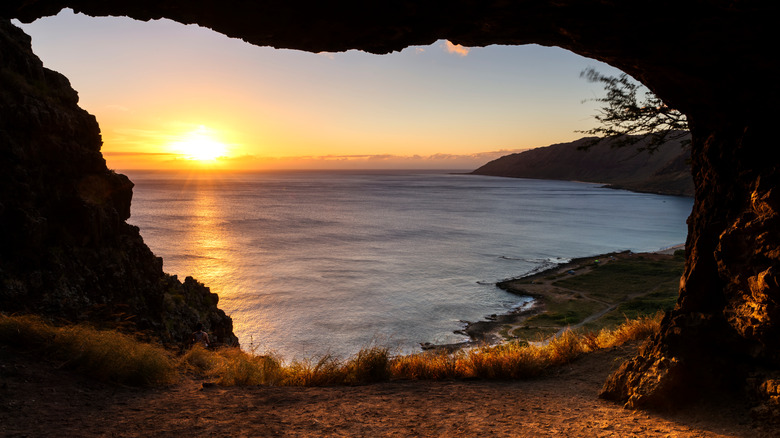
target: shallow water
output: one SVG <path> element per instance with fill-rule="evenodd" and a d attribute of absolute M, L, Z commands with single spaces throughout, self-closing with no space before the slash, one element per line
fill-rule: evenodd
<path fill-rule="evenodd" d="M 128 172 L 135 184 L 131 223 L 139 226 L 146 242 L 156 254 L 163 257 L 165 272 L 199 279 L 220 295 L 220 307 L 233 317 L 235 330 L 245 348 L 277 353 L 286 359 L 318 357 L 328 353 L 344 358 L 373 343 L 401 352 L 417 351 L 421 342 L 460 342 L 466 338 L 454 333 L 466 321 L 475 321 L 521 304 L 525 300 L 494 287 L 497 280 L 524 275 L 543 266 L 573 258 L 620 250 L 652 251 L 684 242 L 692 199 L 605 189 L 596 184 L 502 178 L 420 171 L 283 172 L 191 175 L 171 172 Z"/>

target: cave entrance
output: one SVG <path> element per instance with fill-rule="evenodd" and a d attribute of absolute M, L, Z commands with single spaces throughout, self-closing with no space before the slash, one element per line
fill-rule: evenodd
<path fill-rule="evenodd" d="M 196 22 L 258 44 L 271 44 L 313 51 L 359 48 L 382 54 L 441 36 L 471 45 L 540 43 L 565 47 L 623 68 L 689 117 L 692 134 L 692 164 L 697 196 L 689 224 L 686 267 L 677 308 L 663 322 L 662 331 L 635 360 L 615 375 L 612 398 L 629 401 L 630 406 L 652 405 L 670 399 L 680 389 L 720 388 L 727 383 L 743 387 L 749 370 L 778 369 L 778 320 L 778 220 L 777 163 L 766 159 L 768 147 L 775 144 L 775 111 L 764 103 L 777 98 L 776 59 L 768 55 L 776 39 L 773 33 L 777 4 L 764 2 L 731 3 L 713 2 L 667 5 L 579 2 L 540 2 L 530 6 L 511 2 L 486 5 L 465 2 L 442 9 L 438 3 L 361 5 L 353 7 L 311 4 L 302 12 L 297 5 L 243 2 L 240 10 L 190 10 L 174 1 L 134 8 L 124 4 L 86 3 L 82 7 L 94 15 L 125 14 L 142 19 L 166 16 L 185 22 Z M 47 2 L 13 2 L 3 7 L 5 16 L 32 20 L 58 8 Z M 774 400 L 765 388 L 774 388 L 773 377 L 763 375 L 752 378 L 765 393 L 761 397 Z M 196 143 L 207 145 L 212 150 L 231 141 L 202 134 Z M 34 235 L 43 229 L 33 220 L 28 231 Z M 114 175 L 103 175 L 121 187 L 124 183 Z M 29 216 L 17 215 L 7 220 L 25 222 Z M 84 157 L 94 160 L 96 153 L 90 150 Z M 73 100 L 69 90 L 61 101 Z M 672 44 L 663 36 L 674 36 Z M 198 156 L 214 156 L 212 151 Z"/>
<path fill-rule="evenodd" d="M 129 175 L 136 185 L 131 224 L 139 225 L 147 244 L 165 260 L 166 271 L 184 277 L 192 274 L 221 295 L 220 306 L 233 315 L 236 332 L 247 346 L 264 337 L 269 348 L 283 348 L 268 333 L 293 330 L 277 319 L 251 312 L 246 307 L 293 306 L 271 296 L 280 275 L 292 275 L 279 268 L 279 251 L 270 248 L 278 238 L 258 239 L 267 229 L 224 225 L 237 220 L 276 221 L 276 234 L 288 235 L 296 212 L 260 218 L 242 209 L 241 203 L 226 205 L 223 199 L 273 187 L 291 193 L 299 211 L 319 200 L 308 196 L 307 190 L 335 198 L 370 197 L 370 186 L 353 187 L 348 191 L 327 190 L 337 177 L 340 185 L 356 184 L 355 174 L 322 179 L 314 174 L 237 181 L 230 172 L 314 169 L 374 171 L 370 177 L 384 184 L 383 193 L 412 187 L 380 172 L 399 169 L 429 172 L 414 184 L 442 184 L 443 193 L 454 193 L 464 187 L 435 179 L 437 174 L 471 171 L 493 159 L 523 149 L 574 140 L 593 123 L 594 104 L 590 100 L 602 91 L 578 76 L 586 67 L 616 75 L 614 68 L 558 48 L 535 46 L 494 46 L 470 49 L 444 41 L 382 56 L 358 52 L 316 54 L 253 46 L 206 29 L 165 20 L 142 22 L 126 18 L 93 18 L 66 11 L 21 27 L 33 37 L 33 48 L 49 67 L 67 75 L 80 94 L 81 106 L 97 116 L 104 140 L 103 153 L 110 168 Z M 463 338 L 452 333 L 460 319 L 476 320 L 521 304 L 516 298 L 496 289 L 489 298 L 478 294 L 503 278 L 520 275 L 556 258 L 582 256 L 624 249 L 652 250 L 684 242 L 684 220 L 690 210 L 690 200 L 669 199 L 667 206 L 623 208 L 618 199 L 587 192 L 588 203 L 568 193 L 562 197 L 570 210 L 584 211 L 594 204 L 608 202 L 592 215 L 584 214 L 583 226 L 568 225 L 552 204 L 533 213 L 524 221 L 560 223 L 556 236 L 563 248 L 549 247 L 529 257 L 518 248 L 474 244 L 479 238 L 466 222 L 441 225 L 442 210 L 422 211 L 437 199 L 407 201 L 410 214 L 397 216 L 400 222 L 426 217 L 431 226 L 405 229 L 404 234 L 418 233 L 417 239 L 433 243 L 391 245 L 376 239 L 352 248 L 351 253 L 365 253 L 359 261 L 350 255 L 341 256 L 344 263 L 363 263 L 369 277 L 377 253 L 426 254 L 429 246 L 442 245 L 431 238 L 447 226 L 458 230 L 448 238 L 459 243 L 397 270 L 385 283 L 399 282 L 398 277 L 418 278 L 402 288 L 438 290 L 460 286 L 432 283 L 422 287 L 422 278 L 452 269 L 445 265 L 420 270 L 427 260 L 442 259 L 464 247 L 475 246 L 457 257 L 466 260 L 469 252 L 480 251 L 492 260 L 471 279 L 448 273 L 452 283 L 468 283 L 464 301 L 496 301 L 478 306 L 445 302 L 437 312 L 449 325 L 403 335 L 430 342 L 455 342 Z M 464 217 L 479 204 L 498 215 L 517 216 L 506 208 L 512 201 L 508 192 L 497 193 L 503 183 L 523 191 L 516 181 L 499 183 L 483 181 L 485 192 L 463 205 L 456 203 L 475 194 L 452 195 L 451 211 Z M 674 237 L 616 238 L 620 233 L 635 234 L 641 220 L 663 211 L 669 206 Z M 532 240 L 525 230 L 485 218 L 473 223 L 509 240 Z M 298 232 L 331 232 L 321 224 L 344 219 L 319 212 L 297 218 L 309 226 Z M 609 210 L 637 212 L 632 225 L 612 224 Z M 375 227 L 379 218 L 354 219 L 361 212 L 351 212 L 350 228 Z M 235 255 L 252 253 L 256 259 L 277 258 L 272 270 L 255 261 L 245 263 Z M 600 236 L 611 226 L 622 229 L 611 234 L 612 244 L 581 236 L 590 232 Z M 323 332 L 339 333 L 339 322 L 317 315 Z M 310 339 L 287 335 L 315 354 L 322 354 Z M 276 248 L 292 246 L 313 254 L 313 242 L 292 243 L 277 244 Z M 404 242 L 391 223 L 384 240 Z M 284 288 L 304 289 L 290 278 L 275 293 L 284 294 Z M 245 300 L 248 289 L 264 289 L 262 296 Z M 334 267 L 308 262 L 328 276 Z M 379 290 L 379 285 L 358 284 L 350 288 Z M 320 184 L 306 186 L 301 180 L 319 180 Z M 344 306 L 353 315 L 366 310 Z M 397 260 L 386 257 L 380 264 L 391 265 Z M 374 211 L 382 208 L 381 203 L 368 203 Z M 341 202 L 338 207 L 350 212 L 351 206 Z M 401 307 L 390 318 L 405 314 Z M 467 264 L 480 265 L 480 256 Z M 261 267 L 249 275 L 241 271 Z"/>

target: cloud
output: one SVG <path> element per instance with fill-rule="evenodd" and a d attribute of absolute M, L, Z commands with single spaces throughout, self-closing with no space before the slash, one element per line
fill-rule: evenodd
<path fill-rule="evenodd" d="M 137 156 L 139 157 L 144 156 L 156 156 L 154 157 L 163 156 L 179 156 L 180 154 L 165 152 L 145 152 L 123 151 L 102 151 L 103 156 L 112 156 L 121 157 L 130 156 L 128 157 Z"/>
<path fill-rule="evenodd" d="M 449 53 L 458 55 L 464 57 L 468 55 L 470 48 L 463 46 L 459 44 L 454 44 L 448 40 L 445 43 L 445 50 Z"/>
<path fill-rule="evenodd" d="M 429 155 L 361 154 L 337 155 L 316 155 L 271 157 L 248 155 L 226 159 L 232 161 L 234 166 L 249 169 L 253 168 L 262 169 L 292 169 L 387 169 L 391 168 L 406 169 L 474 169 L 492 160 L 508 154 L 519 152 L 526 149 L 516 149 L 510 150 L 504 149 L 493 151 L 470 154 L 451 154 L 441 153 Z"/>
<path fill-rule="evenodd" d="M 343 154 L 292 156 L 265 156 L 249 154 L 221 157 L 216 160 L 226 169 L 248 171 L 282 169 L 352 169 L 356 170 L 375 169 L 426 169 L 473 170 L 499 157 L 527 150 L 525 149 L 503 149 L 491 151 L 468 154 L 437 153 L 429 155 L 363 154 Z M 192 166 L 192 161 L 179 154 L 163 152 L 138 152 L 126 151 L 103 151 L 108 160 L 117 160 L 114 166 L 123 169 L 144 169 L 165 168 L 172 169 Z"/>

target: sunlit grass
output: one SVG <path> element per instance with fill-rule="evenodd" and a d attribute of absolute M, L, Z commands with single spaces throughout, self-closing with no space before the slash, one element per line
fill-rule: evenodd
<path fill-rule="evenodd" d="M 422 353 L 395 358 L 391 363 L 392 377 L 404 379 L 435 380 L 459 378 L 502 379 L 520 379 L 538 376 L 553 367 L 562 365 L 570 362 L 589 350 L 583 342 L 584 338 L 571 331 L 567 331 L 543 346 L 531 345 L 524 342 L 509 342 L 494 346 L 483 347 L 449 354 L 439 353 Z"/>
<path fill-rule="evenodd" d="M 389 371 L 389 355 L 387 349 L 376 347 L 364 349 L 352 358 L 343 362 L 331 356 L 325 356 L 317 360 L 294 361 L 288 365 L 283 365 L 281 360 L 273 356 L 265 355 L 255 355 L 236 348 L 228 348 L 213 350 L 208 350 L 195 346 L 183 356 L 183 361 L 191 371 L 204 378 L 213 379 L 214 383 L 223 386 L 248 385 L 311 386 L 340 385 L 361 384 L 388 380 L 390 376 Z"/>
<path fill-rule="evenodd" d="M 179 378 L 178 360 L 170 353 L 159 346 L 139 341 L 131 336 L 114 331 L 102 331 L 82 324 L 57 327 L 36 316 L 15 316 L 11 317 L 0 315 L 0 343 L 21 349 L 33 351 L 49 359 L 57 361 L 60 367 L 75 370 L 99 380 L 138 386 L 147 385 L 164 385 L 176 382 Z"/>
<path fill-rule="evenodd" d="M 658 331 L 663 314 L 663 312 L 659 311 L 656 314 L 648 316 L 641 316 L 635 319 L 626 319 L 624 323 L 614 329 L 605 328 L 596 333 L 592 332 L 588 332 L 583 335 L 583 340 L 589 350 L 594 350 L 608 348 L 624 344 L 628 342 L 645 339 L 649 338 Z"/>
<path fill-rule="evenodd" d="M 224 386 L 274 385 L 282 380 L 283 370 L 281 363 L 277 358 L 270 356 L 251 355 L 236 348 L 225 348 L 214 350 L 208 350 L 199 345 L 194 345 L 182 358 L 183 364 L 202 377 L 214 379 L 217 384 Z"/>
<path fill-rule="evenodd" d="M 628 320 L 614 330 L 604 329 L 598 332 L 579 333 L 567 331 L 543 344 L 530 345 L 525 342 L 512 342 L 450 353 L 427 352 L 391 357 L 387 349 L 379 347 L 366 348 L 345 362 L 328 355 L 317 360 L 297 361 L 287 364 L 272 355 L 257 355 L 234 348 L 210 350 L 195 346 L 184 354 L 177 356 L 159 346 L 142 342 L 130 336 L 113 331 L 100 330 L 84 325 L 57 327 L 36 316 L 0 316 L 0 344 L 43 355 L 58 362 L 64 367 L 82 372 L 100 380 L 135 385 L 167 385 L 177 381 L 187 374 L 224 386 L 266 385 L 293 386 L 354 385 L 393 380 L 504 379 L 522 379 L 541 375 L 557 367 L 571 362 L 586 353 L 649 337 L 658 330 L 661 312 L 654 316 Z"/>

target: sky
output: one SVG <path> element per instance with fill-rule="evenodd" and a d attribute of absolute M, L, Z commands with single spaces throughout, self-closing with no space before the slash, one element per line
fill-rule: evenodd
<path fill-rule="evenodd" d="M 618 74 L 620 70 L 561 49 L 533 45 L 466 48 L 441 40 L 429 46 L 412 47 L 385 56 L 356 51 L 320 54 L 255 46 L 194 25 L 184 25 L 168 20 L 142 22 L 124 18 L 92 18 L 65 10 L 55 17 L 42 18 L 30 24 L 15 23 L 32 37 L 33 49 L 47 67 L 66 75 L 80 95 L 80 105 L 98 118 L 104 143 L 103 152 L 109 167 L 116 170 L 205 168 L 235 170 L 367 168 L 473 169 L 504 154 L 577 139 L 585 135 L 579 132 L 594 127 L 597 104 L 591 100 L 604 94 L 602 89 L 579 76 L 589 66 L 604 74 Z"/>

